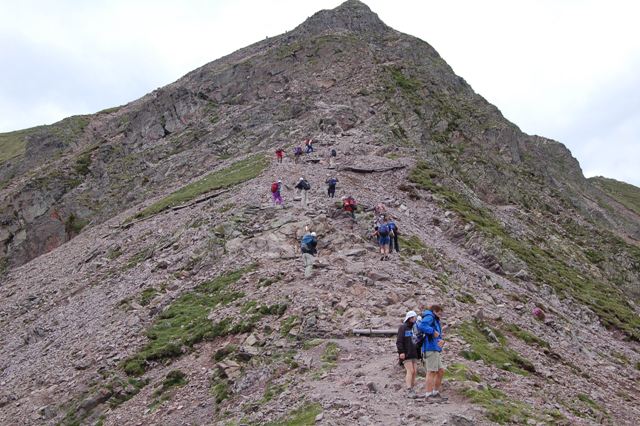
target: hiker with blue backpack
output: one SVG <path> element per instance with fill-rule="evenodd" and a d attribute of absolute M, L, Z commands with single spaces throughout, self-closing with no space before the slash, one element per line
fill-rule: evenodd
<path fill-rule="evenodd" d="M 298 164 L 303 153 L 302 147 L 298 146 L 297 145 L 294 149 L 294 163 L 297 164 Z"/>
<path fill-rule="evenodd" d="M 397 225 L 393 219 L 392 219 L 388 221 L 389 228 L 391 229 L 392 233 L 390 243 L 390 247 L 389 252 L 393 252 L 395 247 L 396 254 L 397 253 L 399 253 L 398 234 L 398 229 Z"/>
<path fill-rule="evenodd" d="M 338 184 L 338 179 L 334 177 L 330 177 L 326 180 L 328 196 L 331 198 L 335 198 L 335 193 L 337 182 Z"/>
<path fill-rule="evenodd" d="M 406 369 L 405 381 L 407 397 L 412 398 L 417 398 L 414 388 L 417 375 L 418 360 L 420 359 L 420 352 L 419 347 L 414 340 L 414 335 L 413 331 L 415 323 L 418 317 L 415 311 L 409 311 L 406 314 L 403 322 L 398 329 L 396 344 L 400 363 Z"/>
<path fill-rule="evenodd" d="M 380 254 L 382 255 L 380 260 L 388 260 L 389 250 L 390 243 L 393 232 L 390 228 L 386 218 L 385 218 L 381 224 L 375 227 L 374 236 L 377 238 L 380 249 Z"/>
<path fill-rule="evenodd" d="M 445 369 L 441 357 L 441 353 L 445 342 L 442 335 L 442 328 L 440 322 L 440 317 L 443 311 L 441 305 L 433 304 L 426 309 L 422 316 L 422 320 L 416 323 L 416 328 L 419 334 L 424 333 L 424 341 L 421 348 L 422 357 L 426 371 L 426 393 L 425 395 L 427 402 L 441 402 L 447 399 L 440 394 Z M 415 336 L 419 339 L 423 336 Z"/>
<path fill-rule="evenodd" d="M 317 253 L 317 236 L 315 232 L 309 233 L 307 228 L 307 231 L 301 240 L 301 248 L 304 267 L 304 274 L 305 278 L 309 278 L 312 274 L 313 266 L 315 260 L 314 257 Z"/>

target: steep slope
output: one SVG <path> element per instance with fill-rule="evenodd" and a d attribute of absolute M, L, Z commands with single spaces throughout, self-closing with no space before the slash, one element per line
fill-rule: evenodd
<path fill-rule="evenodd" d="M 638 420 L 639 282 L 638 216 L 582 176 L 578 163 L 560 143 L 523 134 L 457 76 L 428 44 L 387 27 L 362 3 L 351 0 L 331 11 L 321 11 L 290 32 L 258 43 L 213 62 L 131 104 L 82 119 L 87 121 L 66 143 L 54 138 L 65 121 L 43 130 L 43 138 L 26 133 L 27 151 L 3 162 L 3 251 L 11 263 L 0 287 L 0 382 L 0 422 L 91 424 L 265 423 L 293 416 L 313 418 L 321 410 L 328 424 L 394 424 L 516 422 L 637 424 Z M 395 327 L 406 310 L 420 308 L 433 301 L 443 301 L 447 309 L 450 404 L 429 406 L 404 398 L 392 340 L 352 336 L 351 328 Z M 355 224 L 339 213 L 321 187 L 328 174 L 338 173 L 340 194 L 353 194 L 365 208 L 384 200 L 403 231 L 402 253 L 390 262 L 380 262 L 369 236 L 373 215 L 365 209 Z M 293 204 L 294 191 L 285 190 L 286 209 L 274 209 L 269 201 L 269 183 L 280 176 L 289 186 L 302 174 L 312 181 L 312 208 L 306 211 Z M 296 243 L 307 225 L 319 233 L 321 243 L 316 276 L 304 281 Z M 319 153 L 301 164 L 265 162 L 277 146 L 290 147 L 309 136 L 318 140 Z M 339 150 L 337 170 L 323 158 L 330 146 Z M 541 322 L 530 315 L 536 305 L 547 314 Z M 362 169 L 390 171 L 358 173 Z"/>

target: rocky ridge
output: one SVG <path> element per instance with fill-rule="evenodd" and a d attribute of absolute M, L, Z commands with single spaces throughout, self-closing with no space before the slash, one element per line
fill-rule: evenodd
<path fill-rule="evenodd" d="M 321 416 L 325 424 L 515 423 L 634 424 L 638 419 L 637 283 L 639 258 L 634 244 L 639 216 L 620 208 L 609 194 L 585 180 L 570 153 L 559 143 L 523 134 L 467 86 L 427 44 L 391 30 L 359 2 L 350 1 L 334 11 L 322 11 L 291 32 L 253 45 L 212 63 L 131 104 L 90 117 L 78 142 L 58 147 L 62 154 L 54 163 L 43 160 L 47 170 L 71 170 L 88 155 L 87 173 L 78 165 L 82 179 L 52 193 L 62 179 L 29 193 L 42 174 L 36 165 L 10 179 L 2 193 L 13 218 L 2 229 L 12 235 L 5 252 L 17 265 L 43 251 L 53 250 L 7 272 L 0 287 L 1 367 L 0 422 L 138 424 L 266 423 L 293 416 Z M 427 407 L 402 395 L 392 340 L 352 336 L 351 328 L 394 328 L 405 312 L 434 300 L 446 301 L 450 403 Z M 314 134 L 320 152 L 302 164 L 271 164 L 257 176 L 206 202 L 132 222 L 133 215 L 212 169 L 232 170 L 234 161 L 284 145 Z M 364 210 L 354 225 L 324 196 L 322 182 L 334 172 L 340 180 L 338 194 L 354 194 L 364 207 L 384 200 L 403 231 L 403 253 L 389 262 L 380 262 L 369 237 L 372 215 Z M 81 230 L 65 229 L 60 241 L 75 237 L 62 246 L 35 250 L 20 260 L 16 250 L 18 233 L 46 232 L 52 220 L 64 224 L 69 214 L 92 222 Z M 274 209 L 268 198 L 269 183 L 279 176 L 290 186 L 302 174 L 312 181 L 312 208 L 306 212 L 295 205 L 293 190 L 285 190 L 286 209 Z M 319 233 L 321 244 L 315 277 L 303 281 L 296 241 L 307 225 Z M 173 338 L 182 343 L 158 346 L 157 358 L 138 360 L 151 343 L 163 341 L 158 324 L 171 330 L 171 318 L 188 319 Z M 584 295 L 594 286 L 616 302 L 602 310 Z M 207 293 L 207 283 L 244 268 L 236 280 Z M 40 214 L 24 215 L 32 194 L 45 194 Z M 339 150 L 337 170 L 323 158 L 330 146 Z M 544 307 L 545 319 L 538 322 L 530 313 L 535 306 Z M 358 173 L 354 169 L 394 169 L 386 172 Z M 2 170 L 23 164 L 27 152 Z M 92 211 L 77 208 L 82 197 Z"/>

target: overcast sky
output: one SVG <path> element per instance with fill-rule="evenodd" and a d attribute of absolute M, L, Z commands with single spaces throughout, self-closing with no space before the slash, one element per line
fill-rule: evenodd
<path fill-rule="evenodd" d="M 580 162 L 586 176 L 603 175 L 640 185 L 640 24 L 640 2 L 632 0 L 502 0 L 365 0 L 386 24 L 429 42 L 461 77 L 525 132 L 553 138 L 567 145 Z M 341 0 L 172 0 L 39 0 L 0 0 L 0 131 L 8 131 L 56 121 L 69 115 L 93 112 L 129 102 L 158 87 L 171 83 L 191 70 L 248 44 L 292 29 L 317 10 L 336 7 Z"/>

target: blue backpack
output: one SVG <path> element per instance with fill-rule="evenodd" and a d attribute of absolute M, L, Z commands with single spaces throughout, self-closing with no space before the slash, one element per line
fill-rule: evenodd
<path fill-rule="evenodd" d="M 378 227 L 378 232 L 381 237 L 385 237 L 389 236 L 390 229 L 388 224 L 383 224 Z"/>
<path fill-rule="evenodd" d="M 337 183 L 337 180 L 334 178 L 333 178 L 328 181 L 329 188 L 330 187 L 335 187 Z"/>
<path fill-rule="evenodd" d="M 304 247 L 309 247 L 314 245 L 315 242 L 316 244 L 316 237 L 310 234 L 305 234 L 307 235 L 304 235 L 301 241 L 301 246 Z"/>

